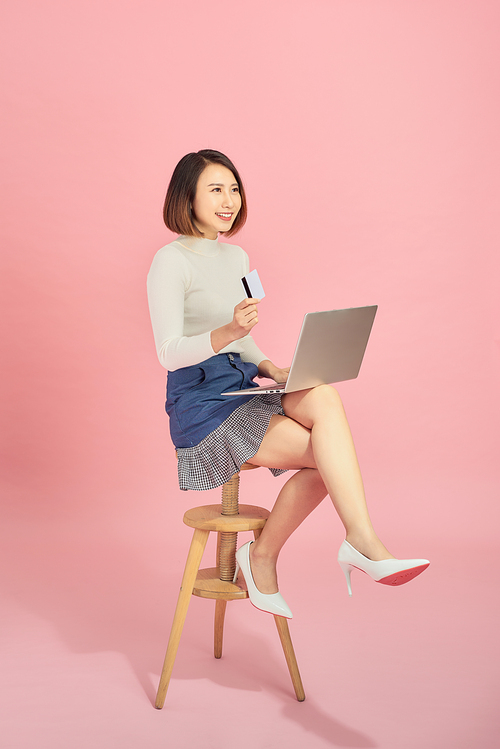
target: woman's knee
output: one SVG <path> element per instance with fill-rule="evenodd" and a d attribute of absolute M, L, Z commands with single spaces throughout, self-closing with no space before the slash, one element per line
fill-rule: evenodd
<path fill-rule="evenodd" d="M 310 406 L 314 409 L 317 415 L 323 415 L 328 412 L 339 407 L 343 408 L 341 397 L 336 389 L 329 385 L 320 385 L 311 389 L 308 396 Z"/>
<path fill-rule="evenodd" d="M 328 385 L 320 385 L 308 390 L 290 393 L 283 396 L 282 403 L 286 415 L 297 421 L 309 429 L 320 419 L 327 417 L 333 417 L 336 412 L 343 411 L 343 407 L 342 402 L 338 393 L 334 388 Z"/>

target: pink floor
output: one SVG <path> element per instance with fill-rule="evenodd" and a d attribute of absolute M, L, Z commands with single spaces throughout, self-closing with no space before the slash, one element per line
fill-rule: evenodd
<path fill-rule="evenodd" d="M 244 601 L 229 604 L 223 658 L 218 662 L 211 654 L 213 603 L 193 597 L 164 711 L 154 710 L 153 703 L 180 577 L 180 564 L 169 571 L 161 532 L 140 535 L 117 530 L 114 535 L 86 527 L 54 525 L 48 530 L 19 522 L 3 528 L 2 551 L 9 564 L 2 564 L 2 731 L 7 749 L 53 749 L 191 747 L 380 747 L 384 749 L 465 749 L 498 747 L 498 606 L 494 548 L 469 547 L 465 558 L 459 546 L 431 544 L 424 549 L 433 563 L 427 572 L 409 585 L 395 589 L 373 584 L 365 575 L 353 573 L 353 599 L 348 598 L 343 577 L 331 554 L 331 565 L 324 567 L 326 535 L 320 518 L 299 533 L 318 533 L 319 547 L 298 564 L 295 557 L 300 550 L 300 537 L 291 541 L 282 556 L 280 585 L 295 614 L 291 630 L 307 697 L 303 704 L 295 700 L 272 619 Z M 178 544 L 188 546 L 189 531 L 180 525 Z"/>

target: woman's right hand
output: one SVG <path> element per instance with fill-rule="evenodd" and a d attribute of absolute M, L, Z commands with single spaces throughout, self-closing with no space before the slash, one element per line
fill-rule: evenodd
<path fill-rule="evenodd" d="M 261 301 L 256 298 L 246 298 L 234 308 L 233 320 L 226 325 L 211 332 L 211 345 L 214 352 L 217 353 L 230 344 L 246 336 L 258 322 L 257 304 Z"/>
<path fill-rule="evenodd" d="M 233 319 L 231 325 L 231 330 L 234 335 L 234 340 L 238 340 L 247 335 L 258 322 L 258 313 L 257 306 L 261 299 L 253 298 L 247 298 L 238 304 L 234 309 Z"/>

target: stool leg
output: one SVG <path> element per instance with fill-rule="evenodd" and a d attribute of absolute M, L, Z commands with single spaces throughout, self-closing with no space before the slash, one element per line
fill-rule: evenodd
<path fill-rule="evenodd" d="M 305 694 L 298 667 L 288 626 L 288 622 L 286 618 L 275 615 L 274 617 L 277 628 L 292 682 L 296 695 L 298 701 L 305 701 Z M 259 529 L 253 532 L 256 540 L 259 537 L 262 531 Z"/>
<path fill-rule="evenodd" d="M 216 600 L 215 612 L 214 635 L 214 654 L 215 658 L 220 659 L 222 655 L 223 633 L 224 621 L 226 610 L 227 600 Z"/>
<path fill-rule="evenodd" d="M 187 559 L 171 630 L 167 650 L 157 693 L 155 707 L 160 710 L 164 704 L 182 632 L 196 577 L 210 531 L 195 529 Z"/>
<path fill-rule="evenodd" d="M 287 664 L 289 670 L 296 696 L 298 701 L 305 701 L 305 694 L 298 667 L 290 635 L 287 619 L 283 617 L 275 615 L 274 617 Z"/>
<path fill-rule="evenodd" d="M 217 599 L 215 603 L 214 634 L 214 657 L 219 660 L 222 656 L 223 638 L 223 632 L 227 601 L 225 600 Z M 227 562 L 221 561 L 222 539 L 223 535 L 227 537 L 228 533 L 217 532 L 216 564 L 219 569 L 219 573 L 220 579 L 228 579 L 226 574 L 224 578 L 221 576 L 221 567 L 224 568 L 227 574 Z M 223 558 L 227 555 L 227 544 L 223 544 L 226 548 L 222 553 Z M 234 550 L 233 552 L 233 560 L 234 558 Z M 237 534 L 232 534 L 236 536 Z"/>

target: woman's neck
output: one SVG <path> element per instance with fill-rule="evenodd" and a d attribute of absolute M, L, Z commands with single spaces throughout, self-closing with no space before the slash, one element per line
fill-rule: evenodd
<path fill-rule="evenodd" d="M 220 253 L 220 245 L 217 237 L 216 239 L 209 239 L 202 237 L 198 237 L 181 235 L 175 241 L 187 249 L 197 254 L 200 254 L 206 256 L 214 256 Z"/>

